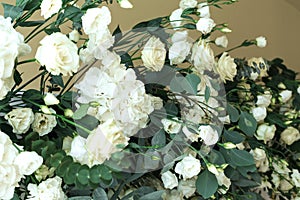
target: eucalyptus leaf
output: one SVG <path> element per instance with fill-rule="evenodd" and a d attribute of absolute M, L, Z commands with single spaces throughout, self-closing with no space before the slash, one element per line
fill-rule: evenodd
<path fill-rule="evenodd" d="M 239 115 L 239 111 L 233 106 L 228 103 L 227 105 L 227 109 L 226 109 L 229 115 L 230 119 L 232 122 L 236 122 L 238 121 L 240 116 Z"/>
<path fill-rule="evenodd" d="M 94 200 L 108 200 L 107 194 L 106 193 L 104 189 L 100 187 L 98 187 L 98 188 L 94 190 L 92 195 L 93 199 Z"/>
<path fill-rule="evenodd" d="M 4 16 L 5 18 L 10 17 L 12 20 L 13 21 L 18 18 L 22 16 L 23 12 L 23 9 L 20 7 L 4 3 L 1 3 L 3 7 L 4 11 Z"/>
<path fill-rule="evenodd" d="M 73 117 L 74 120 L 78 120 L 84 117 L 87 113 L 90 106 L 88 105 L 90 104 L 81 104 L 79 108 L 74 112 Z"/>

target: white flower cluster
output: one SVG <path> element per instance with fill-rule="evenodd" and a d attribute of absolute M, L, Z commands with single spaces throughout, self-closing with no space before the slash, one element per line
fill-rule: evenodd
<path fill-rule="evenodd" d="M 68 199 L 67 197 L 62 190 L 61 186 L 62 182 L 62 180 L 60 177 L 56 176 L 53 178 L 49 178 L 38 185 L 30 183 L 28 186 L 28 189 L 30 193 L 30 195 L 28 198 L 28 199 L 33 200 L 46 200 L 44 199 L 51 200 L 64 200 Z"/>
<path fill-rule="evenodd" d="M 0 131 L 0 199 L 8 200 L 13 198 L 14 192 L 15 187 L 18 187 L 18 182 L 26 175 L 30 175 L 36 171 L 43 163 L 43 158 L 34 152 L 23 151 L 19 153 L 18 150 L 7 135 Z M 22 147 L 18 146 L 19 149 L 22 149 Z"/>
<path fill-rule="evenodd" d="M 23 35 L 16 31 L 13 27 L 11 22 L 11 18 L 5 18 L 2 16 L 0 16 L 0 33 L 1 37 L 0 46 L 0 100 L 2 100 L 12 88 L 14 84 L 13 76 L 14 72 L 15 59 L 19 56 L 23 56 L 28 54 L 31 50 L 30 46 L 24 43 L 24 39 Z"/>

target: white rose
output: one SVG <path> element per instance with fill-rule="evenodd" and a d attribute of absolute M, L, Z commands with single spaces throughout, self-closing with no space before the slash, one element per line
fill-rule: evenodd
<path fill-rule="evenodd" d="M 34 119 L 34 113 L 33 113 L 31 108 L 16 108 L 18 109 L 14 109 L 5 115 L 5 119 L 9 121 L 8 122 L 13 128 L 13 132 L 17 134 L 21 134 L 25 133 L 29 130 L 30 126 Z"/>
<path fill-rule="evenodd" d="M 17 168 L 13 165 L 8 165 L 0 163 L 0 199 L 8 200 L 13 198 L 14 194 L 15 187 L 19 186 L 18 185 L 18 183 L 21 179 L 21 177 L 18 173 L 18 172 Z"/>
<path fill-rule="evenodd" d="M 262 121 L 266 118 L 267 114 L 267 111 L 265 107 L 262 107 L 261 106 L 253 108 L 251 112 L 252 112 L 253 117 L 255 118 L 257 122 L 261 122 Z"/>
<path fill-rule="evenodd" d="M 117 123 L 111 120 L 108 120 L 102 124 L 89 135 L 86 141 L 86 147 L 90 157 L 91 161 L 91 165 L 97 164 L 101 164 L 106 160 L 110 158 L 113 153 L 123 150 L 120 148 L 116 146 L 120 145 L 127 146 L 128 144 L 129 138 L 125 136 L 121 129 L 115 124 Z"/>
<path fill-rule="evenodd" d="M 38 136 L 43 136 L 51 132 L 53 129 L 57 124 L 56 118 L 55 116 L 41 113 L 35 113 L 34 120 L 31 127 L 32 127 L 33 131 L 37 132 L 40 135 Z M 52 110 L 52 111 L 56 112 L 53 110 Z"/>
<path fill-rule="evenodd" d="M 173 188 L 178 186 L 178 180 L 176 176 L 176 175 L 169 171 L 168 171 L 164 173 L 163 173 L 161 177 L 162 180 L 165 188 L 168 189 L 173 189 Z"/>
<path fill-rule="evenodd" d="M 198 0 L 181 0 L 179 4 L 179 7 L 184 10 L 188 8 L 194 8 L 196 7 L 198 2 L 196 1 Z"/>
<path fill-rule="evenodd" d="M 216 144 L 219 138 L 218 132 L 211 127 L 212 126 L 207 125 L 204 125 L 200 126 L 198 130 L 199 130 L 199 134 L 204 143 L 209 146 L 212 145 Z"/>
<path fill-rule="evenodd" d="M 226 193 L 228 190 L 231 184 L 231 180 L 227 177 L 226 176 L 223 171 L 220 171 L 218 176 L 216 176 L 218 183 L 219 186 L 225 186 L 226 189 L 219 189 L 219 190 L 222 194 L 226 194 Z"/>
<path fill-rule="evenodd" d="M 288 90 L 285 90 L 281 92 L 280 93 L 279 95 L 281 96 L 283 104 L 284 103 L 285 103 L 289 100 L 291 99 L 292 95 L 292 91 Z"/>
<path fill-rule="evenodd" d="M 180 175 L 181 175 L 184 180 L 191 178 L 199 174 L 201 170 L 201 165 L 199 160 L 190 155 L 182 159 L 182 161 L 178 162 L 175 167 L 175 172 Z"/>
<path fill-rule="evenodd" d="M 198 73 L 203 74 L 204 72 L 204 70 L 212 70 L 215 65 L 215 61 L 214 54 L 211 48 L 210 47 L 209 43 L 208 43 L 204 40 L 199 40 L 199 42 L 195 43 L 192 48 L 192 53 L 191 58 L 193 65 L 194 63 L 195 68 Z"/>
<path fill-rule="evenodd" d="M 4 99 L 9 91 L 11 91 L 11 90 L 13 87 L 15 83 L 12 75 L 10 78 L 2 79 L 0 79 L 0 100 Z"/>
<path fill-rule="evenodd" d="M 47 70 L 53 75 L 58 75 L 61 73 L 65 76 L 74 74 L 72 72 L 76 73 L 79 67 L 79 57 L 77 54 L 77 46 L 70 40 L 69 40 L 67 36 L 59 32 L 49 35 L 45 36 L 40 42 L 41 46 L 38 47 L 35 57 L 40 63 L 40 64 L 45 66 Z"/>
<path fill-rule="evenodd" d="M 69 33 L 69 39 L 75 42 L 78 42 L 80 38 L 80 36 L 79 32 L 75 29 L 73 30 Z"/>
<path fill-rule="evenodd" d="M 144 47 L 141 53 L 142 53 L 142 60 L 146 68 L 152 71 L 160 71 L 163 67 L 165 60 L 166 54 L 166 50 L 163 43 L 161 42 L 159 38 L 157 38 L 154 36 L 152 36 L 147 42 Z"/>
<path fill-rule="evenodd" d="M 167 119 L 162 119 L 161 121 L 163 125 L 164 130 L 168 133 L 173 134 L 175 134 L 179 132 L 181 128 L 181 124 L 176 121 Z"/>
<path fill-rule="evenodd" d="M 107 28 L 107 27 L 111 22 L 111 15 L 110 11 L 107 6 L 103 6 L 100 8 L 92 8 L 88 9 L 86 13 L 82 16 L 82 23 L 83 29 L 86 34 L 96 33 L 101 30 Z"/>
<path fill-rule="evenodd" d="M 133 8 L 133 5 L 127 0 L 118 0 L 118 2 L 120 6 L 120 7 L 125 8 Z"/>
<path fill-rule="evenodd" d="M 272 140 L 275 134 L 276 130 L 276 126 L 274 125 L 269 126 L 268 124 L 261 124 L 257 129 L 256 134 L 255 132 L 255 137 L 259 140 L 263 140 L 265 144 L 269 141 Z"/>
<path fill-rule="evenodd" d="M 227 52 L 224 52 L 218 61 L 217 69 L 216 70 L 220 76 L 221 80 L 225 83 L 226 83 L 226 80 L 233 81 L 233 78 L 236 76 L 237 72 L 237 66 L 234 61 L 234 58 L 232 58 L 229 56 Z"/>
<path fill-rule="evenodd" d="M 196 179 L 194 178 L 186 180 L 180 180 L 178 187 L 178 191 L 183 194 L 184 197 L 188 198 L 192 196 L 193 196 L 196 191 L 196 183 L 195 185 Z"/>
<path fill-rule="evenodd" d="M 255 148 L 255 149 L 250 151 L 251 155 L 252 154 L 256 164 L 256 167 L 259 168 L 258 171 L 263 172 L 263 173 L 269 170 L 269 162 L 266 154 L 264 150 L 259 148 Z"/>
<path fill-rule="evenodd" d="M 82 164 L 88 164 L 89 162 L 88 153 L 86 147 L 86 139 L 78 135 L 79 136 L 74 137 L 74 138 L 71 144 L 71 148 L 69 154 L 71 156 L 77 161 Z"/>
<path fill-rule="evenodd" d="M 200 134 L 198 132 L 191 128 L 190 129 L 194 130 L 194 132 L 190 131 L 187 126 L 183 126 L 182 130 L 185 135 L 190 141 L 194 142 L 198 141 L 199 137 L 200 139 Z"/>
<path fill-rule="evenodd" d="M 53 178 L 49 178 L 38 185 L 30 183 L 28 186 L 29 193 L 30 193 L 29 199 L 40 200 L 46 200 L 44 199 L 51 200 L 66 200 L 67 198 L 63 191 L 61 187 L 62 181 L 62 180 L 60 177 L 56 176 Z"/>
<path fill-rule="evenodd" d="M 217 37 L 215 40 L 215 44 L 218 46 L 225 48 L 227 48 L 228 44 L 228 40 L 226 36 L 227 35 L 222 35 L 224 36 Z"/>
<path fill-rule="evenodd" d="M 293 182 L 296 187 L 300 187 L 300 174 L 298 170 L 299 169 L 293 169 L 292 172 L 291 177 Z"/>
<path fill-rule="evenodd" d="M 175 30 L 182 25 L 182 21 L 180 20 L 182 20 L 181 16 L 183 12 L 184 11 L 180 8 L 175 10 L 171 13 L 171 14 L 169 18 L 170 18 L 170 23 L 171 25 L 174 29 Z"/>
<path fill-rule="evenodd" d="M 44 100 L 45 104 L 49 106 L 50 105 L 56 105 L 60 103 L 60 101 L 53 95 L 55 94 L 50 93 L 46 93 L 45 97 L 44 95 Z"/>
<path fill-rule="evenodd" d="M 289 127 L 285 129 L 281 134 L 280 140 L 284 142 L 285 144 L 290 145 L 294 143 L 294 142 L 299 140 L 300 139 L 300 135 L 299 130 L 293 127 Z"/>
<path fill-rule="evenodd" d="M 208 5 L 207 2 L 202 3 L 198 4 L 198 8 L 197 12 L 201 13 L 200 14 L 199 17 L 204 18 L 210 18 L 210 10 Z"/>
<path fill-rule="evenodd" d="M 45 20 L 46 19 L 52 16 L 52 15 L 57 13 L 62 7 L 62 0 L 43 0 L 41 4 L 41 16 L 43 16 Z"/>
<path fill-rule="evenodd" d="M 257 98 L 256 105 L 258 106 L 267 107 L 269 106 L 271 102 L 272 96 L 270 93 L 271 92 L 264 92 L 266 93 L 262 95 L 258 95 Z"/>
<path fill-rule="evenodd" d="M 262 48 L 266 47 L 267 43 L 267 41 L 265 37 L 261 36 L 259 37 L 257 37 L 256 40 L 256 45 L 261 48 Z"/>
<path fill-rule="evenodd" d="M 200 18 L 196 25 L 197 30 L 201 32 L 203 34 L 207 34 L 211 32 L 216 25 L 213 19 L 209 18 Z"/>
<path fill-rule="evenodd" d="M 30 175 L 36 171 L 42 164 L 44 159 L 35 152 L 31 152 L 25 151 L 26 152 L 21 152 L 16 158 L 14 163 L 19 169 L 21 174 L 24 175 Z"/>

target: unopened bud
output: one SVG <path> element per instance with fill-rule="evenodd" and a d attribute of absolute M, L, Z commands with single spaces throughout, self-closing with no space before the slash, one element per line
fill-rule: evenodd
<path fill-rule="evenodd" d="M 72 110 L 70 109 L 65 109 L 64 112 L 64 116 L 71 118 L 73 115 L 74 114 Z"/>
<path fill-rule="evenodd" d="M 227 142 L 223 144 L 223 147 L 226 149 L 232 149 L 236 148 L 236 145 L 230 142 Z"/>
<path fill-rule="evenodd" d="M 47 93 L 44 98 L 44 100 L 45 104 L 49 106 L 50 105 L 56 105 L 60 103 L 60 101 L 54 96 L 55 95 L 51 93 Z"/>
<path fill-rule="evenodd" d="M 221 28 L 220 31 L 224 33 L 231 33 L 233 31 L 227 27 L 223 27 L 225 28 Z"/>
<path fill-rule="evenodd" d="M 207 168 L 209 171 L 217 176 L 219 175 L 219 173 L 215 165 L 210 163 L 205 164 L 207 165 Z"/>
<path fill-rule="evenodd" d="M 45 114 L 52 114 L 52 113 L 48 107 L 44 105 L 40 106 L 41 111 Z"/>

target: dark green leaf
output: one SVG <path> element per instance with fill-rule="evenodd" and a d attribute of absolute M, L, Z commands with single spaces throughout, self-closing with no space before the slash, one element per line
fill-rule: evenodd
<path fill-rule="evenodd" d="M 15 70 L 14 73 L 14 80 L 16 84 L 16 85 L 20 85 L 22 81 L 21 74 L 17 71 L 19 70 Z"/>
<path fill-rule="evenodd" d="M 89 169 L 87 165 L 82 165 L 79 169 L 78 173 L 77 174 L 77 178 L 80 184 L 85 185 L 87 185 L 89 182 Z"/>
<path fill-rule="evenodd" d="M 248 136 L 253 136 L 255 132 L 257 127 L 257 123 L 255 118 L 250 114 L 242 111 L 240 117 L 238 124 L 240 129 Z"/>
<path fill-rule="evenodd" d="M 210 162 L 217 165 L 221 165 L 225 163 L 225 160 L 223 156 L 219 151 L 212 149 L 212 151 L 210 153 L 208 158 Z"/>
<path fill-rule="evenodd" d="M 231 164 L 235 166 L 249 166 L 255 164 L 253 157 L 250 153 L 244 150 L 232 149 L 229 150 L 230 164 Z"/>
<path fill-rule="evenodd" d="M 218 183 L 215 175 L 210 172 L 207 169 L 198 176 L 196 183 L 196 186 L 197 192 L 201 195 L 206 199 L 207 199 L 210 197 L 217 191 L 218 187 Z"/>
<path fill-rule="evenodd" d="M 210 87 L 206 86 L 205 91 L 205 101 L 208 102 L 208 99 L 209 101 L 211 90 L 210 92 Z"/>
<path fill-rule="evenodd" d="M 18 25 L 22 27 L 32 27 L 37 26 L 46 22 L 44 20 L 40 20 L 38 21 L 30 21 L 20 22 Z"/>
<path fill-rule="evenodd" d="M 87 196 L 74 196 L 76 197 L 71 197 L 67 199 L 69 200 L 93 200 L 91 197 Z"/>
<path fill-rule="evenodd" d="M 60 29 L 58 28 L 47 28 L 49 29 L 45 29 L 43 30 L 47 33 L 45 34 L 51 35 L 51 34 L 56 32 L 60 32 Z"/>
<path fill-rule="evenodd" d="M 54 84 L 58 85 L 63 88 L 64 87 L 64 83 L 61 75 L 52 75 L 51 78 L 50 83 L 53 84 Z"/>
<path fill-rule="evenodd" d="M 233 122 L 237 122 L 239 118 L 240 117 L 239 112 L 236 108 L 228 103 L 227 106 L 227 111 L 229 115 L 231 121 Z"/>
<path fill-rule="evenodd" d="M 226 142 L 231 142 L 235 144 L 238 144 L 244 141 L 245 140 L 245 136 L 241 134 L 238 132 L 224 129 L 224 131 L 223 136 Z"/>
<path fill-rule="evenodd" d="M 165 145 L 166 143 L 166 137 L 165 133 L 163 129 L 160 129 L 153 137 L 151 141 L 152 146 L 156 146 L 161 147 Z"/>
<path fill-rule="evenodd" d="M 194 94 L 197 94 L 197 90 L 198 86 L 201 81 L 199 77 L 200 76 L 198 76 L 195 74 L 190 74 L 185 77 L 186 79 L 192 87 L 193 89 Z"/>
<path fill-rule="evenodd" d="M 191 23 L 187 23 L 189 24 L 185 24 L 184 23 L 183 28 L 194 30 L 196 29 L 196 25 Z"/>

